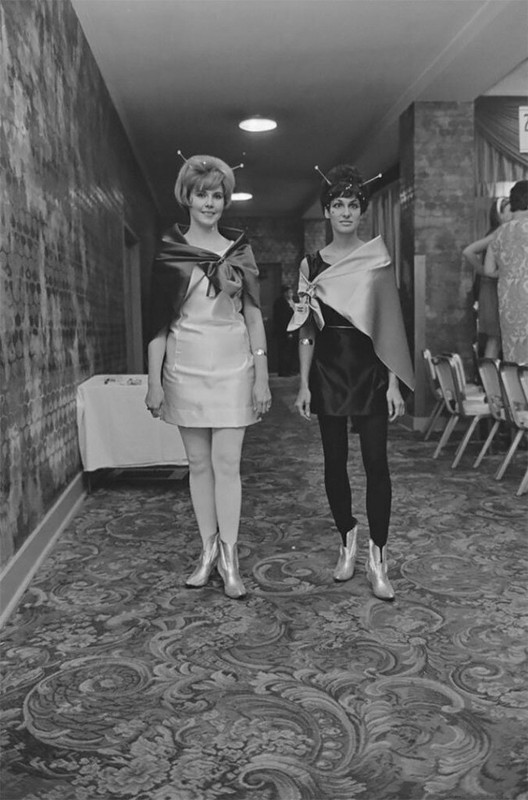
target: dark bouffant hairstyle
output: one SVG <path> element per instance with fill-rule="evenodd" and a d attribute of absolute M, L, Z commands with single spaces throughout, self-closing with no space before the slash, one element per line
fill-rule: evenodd
<path fill-rule="evenodd" d="M 528 210 L 528 180 L 523 180 L 516 182 L 510 191 L 510 207 L 512 212 L 524 210 Z"/>
<path fill-rule="evenodd" d="M 365 212 L 369 203 L 369 196 L 367 188 L 363 184 L 363 179 L 356 167 L 346 164 L 339 165 L 330 169 L 326 176 L 328 180 L 324 182 L 321 188 L 320 199 L 323 210 L 329 209 L 331 202 L 338 197 L 356 197 L 360 204 L 361 214 Z"/>

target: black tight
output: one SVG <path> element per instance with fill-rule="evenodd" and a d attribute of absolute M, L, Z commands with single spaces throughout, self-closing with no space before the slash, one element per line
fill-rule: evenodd
<path fill-rule="evenodd" d="M 370 536 L 376 545 L 381 548 L 387 543 L 391 504 L 391 482 L 387 458 L 387 416 L 354 416 L 354 427 L 359 433 L 362 458 L 366 476 L 366 507 Z M 318 419 L 321 433 L 324 457 L 324 473 L 325 487 L 331 511 L 337 528 L 345 543 L 346 533 L 354 527 L 356 520 L 352 514 L 352 498 L 347 469 L 348 453 L 348 417 L 340 417 L 319 415 Z"/>

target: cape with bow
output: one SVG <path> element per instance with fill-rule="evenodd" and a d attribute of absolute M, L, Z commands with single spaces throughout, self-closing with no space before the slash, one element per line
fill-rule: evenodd
<path fill-rule="evenodd" d="M 221 256 L 211 251 L 188 244 L 181 228 L 176 224 L 164 233 L 153 264 L 152 274 L 150 328 L 149 340 L 155 337 L 163 327 L 170 325 L 178 317 L 187 292 L 193 268 L 198 265 L 205 273 L 209 281 L 209 291 L 218 294 L 221 290 L 233 296 L 243 289 L 250 297 L 254 304 L 260 308 L 258 276 L 258 269 L 250 246 L 243 231 L 230 228 L 220 228 L 220 233 L 233 242 Z"/>
<path fill-rule="evenodd" d="M 299 302 L 287 329 L 294 330 L 301 327 L 312 313 L 319 330 L 325 326 L 319 300 L 331 307 L 357 328 L 371 338 L 377 357 L 413 391 L 415 385 L 413 368 L 403 321 L 399 297 L 389 254 L 382 239 L 378 236 L 350 253 L 324 270 L 311 281 L 301 267 L 298 286 Z"/>

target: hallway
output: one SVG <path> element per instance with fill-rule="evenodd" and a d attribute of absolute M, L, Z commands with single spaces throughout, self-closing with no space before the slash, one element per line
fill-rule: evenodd
<path fill-rule="evenodd" d="M 475 445 L 455 472 L 450 469 L 452 446 L 435 462 L 431 457 L 436 444 L 400 427 L 391 428 L 390 452 L 394 489 L 390 560 L 397 601 L 390 605 L 372 597 L 363 572 L 368 540 L 365 523 L 361 528 L 359 567 L 353 581 L 337 585 L 330 579 L 338 547 L 323 492 L 318 426 L 301 421 L 292 411 L 296 379 L 273 379 L 274 407 L 269 418 L 248 430 L 243 463 L 244 490 L 240 556 L 248 597 L 240 602 L 225 599 L 217 576 L 207 588 L 190 592 L 182 587 L 199 548 L 186 481 L 155 483 L 107 482 L 90 495 L 37 575 L 3 632 L 3 800 L 340 800 L 526 800 L 528 789 L 524 751 L 528 730 L 526 675 L 526 497 L 515 497 L 526 455 L 520 452 L 500 484 L 492 478 L 500 454 L 486 458 L 478 471 L 470 469 Z M 363 477 L 355 451 L 350 458 L 360 522 L 364 520 Z"/>

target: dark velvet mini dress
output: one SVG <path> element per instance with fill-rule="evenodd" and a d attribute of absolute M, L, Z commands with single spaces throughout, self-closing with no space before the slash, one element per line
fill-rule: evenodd
<path fill-rule="evenodd" d="M 311 394 L 311 412 L 320 415 L 355 417 L 369 415 L 388 415 L 386 392 L 388 388 L 388 370 L 376 355 L 371 339 L 329 306 L 318 300 L 325 323 L 324 329 L 316 331 L 313 357 L 309 379 L 309 386 Z M 318 253 L 307 256 L 310 281 L 329 266 Z"/>

